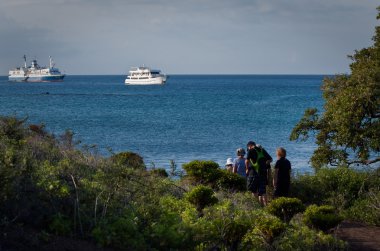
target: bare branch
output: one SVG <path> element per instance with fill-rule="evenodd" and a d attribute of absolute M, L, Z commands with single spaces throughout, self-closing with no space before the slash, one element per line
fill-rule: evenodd
<path fill-rule="evenodd" d="M 370 160 L 354 160 L 350 162 L 348 162 L 348 165 L 354 164 L 358 164 L 369 165 L 373 164 L 377 162 L 380 162 L 380 157 L 377 157 L 377 158 Z"/>

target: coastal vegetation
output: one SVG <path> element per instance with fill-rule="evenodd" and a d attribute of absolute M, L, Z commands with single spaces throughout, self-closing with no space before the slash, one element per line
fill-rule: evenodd
<path fill-rule="evenodd" d="M 344 218 L 380 226 L 379 197 L 380 171 L 375 169 L 359 170 L 348 168 L 322 168 L 314 174 L 305 174 L 294 177 L 291 194 L 292 198 L 280 198 L 272 200 L 266 208 L 261 207 L 251 194 L 243 190 L 241 178 L 237 175 L 223 171 L 213 161 L 193 161 L 182 166 L 186 171 L 185 176 L 173 178 L 163 169 L 147 170 L 141 157 L 134 153 L 125 152 L 106 157 L 100 156 L 90 148 L 79 149 L 70 130 L 59 136 L 47 132 L 43 125 L 28 125 L 26 121 L 11 117 L 0 117 L 0 212 L 1 246 L 10 250 L 41 250 L 44 246 L 62 237 L 67 242 L 80 239 L 104 247 L 125 250 L 210 250 L 214 249 L 233 250 L 297 250 L 312 249 L 321 250 L 346 249 L 348 244 L 331 235 L 332 231 Z M 25 233 L 33 231 L 33 237 Z"/>
<path fill-rule="evenodd" d="M 80 147 L 76 141 L 73 132 L 67 131 L 62 135 L 55 135 L 47 131 L 43 125 L 28 124 L 26 120 L 13 117 L 0 117 L 0 250 L 49 250 L 50 244 L 58 242 L 62 245 L 79 240 L 112 250 L 346 250 L 350 245 L 334 236 L 334 231 L 341 220 L 353 220 L 380 227 L 380 169 L 376 166 L 380 145 L 379 99 L 380 87 L 380 28 L 377 26 L 374 46 L 355 52 L 351 66 L 352 74 L 338 76 L 324 80 L 323 91 L 326 102 L 324 112 L 320 113 L 315 109 L 308 109 L 292 133 L 291 139 L 308 138 L 310 131 L 315 131 L 318 146 L 312 158 L 312 163 L 316 170 L 314 174 L 302 174 L 292 177 L 290 197 L 272 200 L 264 209 L 245 188 L 244 179 L 235 174 L 224 171 L 215 162 L 195 160 L 183 165 L 184 173 L 178 171 L 174 162 L 169 173 L 163 169 L 147 169 L 142 157 L 132 152 L 117 153 L 109 157 L 100 156 L 92 147 Z M 362 164 L 356 168 L 352 167 L 354 163 Z"/>

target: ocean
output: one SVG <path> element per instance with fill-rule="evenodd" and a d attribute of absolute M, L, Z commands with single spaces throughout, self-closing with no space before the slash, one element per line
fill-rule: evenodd
<path fill-rule="evenodd" d="M 289 136 L 292 129 L 302 116 L 305 109 L 309 107 L 323 108 L 322 94 L 320 88 L 324 76 L 320 75 L 171 75 L 164 86 L 124 86 L 124 76 L 119 76 L 67 76 L 63 82 L 53 83 L 9 83 L 6 77 L 0 77 L 0 115 L 11 115 L 23 118 L 28 117 L 28 123 L 43 123 L 50 132 L 58 135 L 69 129 L 75 133 L 75 139 L 82 142 L 79 147 L 87 145 L 96 145 L 99 152 L 105 156 L 122 151 L 132 151 L 142 155 L 148 167 L 159 167 L 169 169 L 170 160 L 174 160 L 179 168 L 184 163 L 197 159 L 217 161 L 223 168 L 227 158 L 236 156 L 235 150 L 240 147 L 245 148 L 248 141 L 252 140 L 261 145 L 275 158 L 275 149 L 280 146 L 285 147 L 295 172 L 311 172 L 309 160 L 315 147 L 312 139 L 307 142 L 289 142 Z"/>

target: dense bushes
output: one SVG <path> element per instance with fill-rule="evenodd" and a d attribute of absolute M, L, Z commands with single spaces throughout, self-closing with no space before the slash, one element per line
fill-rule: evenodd
<path fill-rule="evenodd" d="M 318 250 L 322 251 L 329 250 L 348 250 L 347 244 L 343 241 L 339 240 L 328 234 L 308 228 L 309 227 L 302 225 L 298 224 L 287 228 L 280 239 L 276 240 L 273 244 L 273 250 L 280 250 L 288 251 L 299 250 L 299 251 L 306 250 Z"/>
<path fill-rule="evenodd" d="M 247 232 L 243 238 L 242 244 L 245 250 L 267 250 L 272 248 L 272 244 L 275 239 L 286 229 L 286 225 L 279 220 L 279 219 L 275 217 L 270 215 L 263 214 L 258 216 L 253 223 L 253 227 Z"/>
<path fill-rule="evenodd" d="M 375 220 L 379 214 L 376 208 L 379 204 L 379 197 L 380 169 L 358 170 L 345 167 L 339 167 L 337 168 L 322 168 L 314 174 L 305 174 L 294 177 L 292 181 L 291 192 L 291 197 L 297 197 L 307 204 L 326 205 L 330 205 L 348 218 L 355 220 L 363 221 L 369 224 L 375 224 L 379 225 L 379 220 Z"/>
<path fill-rule="evenodd" d="M 309 226 L 323 231 L 326 231 L 337 226 L 343 219 L 343 218 L 336 213 L 334 208 L 332 206 L 324 205 L 322 206 L 310 205 L 306 210 L 304 214 L 304 220 L 305 224 Z"/>
<path fill-rule="evenodd" d="M 274 200 L 268 205 L 267 210 L 270 213 L 278 217 L 284 221 L 285 222 L 289 222 L 291 219 L 295 214 L 303 212 L 305 209 L 303 204 L 302 201 L 296 198 L 291 198 L 281 197 Z"/>
<path fill-rule="evenodd" d="M 218 189 L 222 189 L 234 191 L 244 191 L 246 187 L 245 179 L 236 174 L 220 169 L 218 164 L 212 161 L 205 161 L 195 160 L 190 162 L 183 165 L 183 169 L 185 170 L 189 179 L 196 184 L 205 184 L 209 185 L 213 188 Z"/>
<path fill-rule="evenodd" d="M 225 201 L 210 207 L 206 208 L 202 217 L 197 220 L 194 225 L 195 233 L 194 239 L 198 242 L 198 247 L 202 247 L 201 250 L 209 250 L 215 248 L 220 248 L 225 249 L 239 246 L 241 240 L 250 227 L 249 212 L 243 212 L 227 201 Z"/>
<path fill-rule="evenodd" d="M 57 235 L 67 235 L 71 233 L 71 230 L 72 228 L 70 219 L 66 216 L 63 215 L 59 213 L 56 215 L 52 216 L 52 218 L 50 222 L 49 229 L 51 232 Z"/>
<path fill-rule="evenodd" d="M 101 244 L 114 246 L 123 249 L 145 247 L 145 243 L 161 246 L 154 241 L 151 233 L 158 233 L 157 227 L 152 229 L 148 227 L 158 221 L 162 212 L 157 212 L 157 206 L 161 195 L 170 194 L 182 197 L 183 189 L 176 186 L 172 182 L 150 174 L 145 169 L 141 157 L 136 154 L 128 153 L 122 153 L 109 158 L 103 158 L 88 151 L 81 151 L 77 149 L 72 133 L 68 132 L 57 138 L 43 130 L 42 126 L 25 126 L 24 121 L 20 121 L 14 118 L 0 118 L 0 186 L 0 229 L 3 233 L 0 238 L 6 238 L 5 231 L 21 224 L 48 233 L 86 238 L 93 237 Z"/>
<path fill-rule="evenodd" d="M 209 161 L 194 161 L 184 165 L 187 175 L 178 180 L 167 179 L 164 170 L 158 169 L 147 171 L 140 155 L 124 152 L 106 159 L 87 150 L 78 150 L 71 131 L 67 131 L 64 135 L 56 137 L 45 131 L 43 126 L 25 126 L 24 122 L 13 118 L 0 118 L 0 222 L 0 243 L 11 235 L 6 234 L 13 227 L 22 226 L 33 229 L 38 236 L 62 235 L 68 237 L 97 241 L 99 245 L 125 250 L 244 250 L 257 249 L 304 250 L 341 247 L 343 244 L 332 237 L 309 228 L 301 221 L 284 224 L 282 220 L 288 221 L 294 213 L 302 211 L 299 200 L 288 198 L 280 198 L 272 202 L 267 210 L 263 209 L 249 192 L 239 192 L 245 188 L 244 179 L 220 169 L 216 163 Z M 308 203 L 319 199 L 325 203 L 332 203 L 331 194 L 323 185 L 327 185 L 344 194 L 343 198 L 349 200 L 346 205 L 356 213 L 362 208 L 376 206 L 377 190 L 374 191 L 375 177 L 341 170 L 328 170 L 327 172 L 340 172 L 352 178 L 347 188 L 356 195 L 352 198 L 343 189 L 343 183 L 348 181 L 335 181 L 340 175 L 322 178 L 321 174 L 296 178 L 295 186 L 323 192 L 310 199 L 299 191 L 298 195 Z M 22 241 L 23 231 L 19 235 Z M 376 212 L 370 217 L 375 218 Z M 356 191 L 360 187 L 362 192 Z"/>
<path fill-rule="evenodd" d="M 295 197 L 299 198 L 303 201 L 311 204 L 328 203 L 341 210 L 342 209 L 350 207 L 357 198 L 375 184 L 379 184 L 380 180 L 380 176 L 372 171 L 359 171 L 344 167 L 339 167 L 337 168 L 322 168 L 312 175 L 308 174 L 298 176 L 293 180 L 291 194 Z"/>
<path fill-rule="evenodd" d="M 221 170 L 219 171 L 221 174 L 219 178 L 216 182 L 216 187 L 219 189 L 224 189 L 234 191 L 242 191 L 246 190 L 246 180 L 239 175 L 230 172 L 226 170 Z"/>
<path fill-rule="evenodd" d="M 145 169 L 145 165 L 142 157 L 135 153 L 131 152 L 122 152 L 117 154 L 116 154 L 111 157 L 112 160 L 115 164 L 122 165 L 132 168 L 137 169 Z"/>
<path fill-rule="evenodd" d="M 144 239 L 142 235 L 138 230 L 138 227 L 136 223 L 130 215 L 126 214 L 125 216 L 121 216 L 113 218 L 105 219 L 99 222 L 92 232 L 92 235 L 99 244 L 103 246 L 110 246 L 122 249 L 126 247 L 131 248 L 135 250 L 146 250 Z"/>
<path fill-rule="evenodd" d="M 183 165 L 183 168 L 186 172 L 188 176 L 189 177 L 194 181 L 201 184 L 212 184 L 222 175 L 219 171 L 219 165 L 216 163 L 212 161 L 205 161 L 195 160 L 190 162 Z"/>
<path fill-rule="evenodd" d="M 259 247 L 266 247 L 267 245 L 271 245 L 272 241 L 280 236 L 281 232 L 287 227 L 277 218 L 260 209 L 243 210 L 229 201 L 230 200 L 224 200 L 219 203 L 204 209 L 204 215 L 194 223 L 195 234 L 194 238 L 198 243 L 198 248 L 205 250 L 211 250 L 216 248 L 228 250 L 237 250 L 241 249 L 246 250 L 250 250 L 252 246 Z"/>
<path fill-rule="evenodd" d="M 150 170 L 151 173 L 157 176 L 165 178 L 169 176 L 165 169 L 161 168 L 158 168 Z"/>
<path fill-rule="evenodd" d="M 369 224 L 380 226 L 380 188 L 374 188 L 369 191 L 363 196 L 359 199 L 355 201 L 353 205 L 348 209 L 343 212 L 345 217 L 345 218 L 358 221 L 365 222 Z"/>
<path fill-rule="evenodd" d="M 189 192 L 187 193 L 185 198 L 196 207 L 199 211 L 203 210 L 203 208 L 209 205 L 215 204 L 218 200 L 217 199 L 214 195 L 214 191 L 210 188 L 206 186 L 202 185 L 199 185 L 194 188 Z"/>

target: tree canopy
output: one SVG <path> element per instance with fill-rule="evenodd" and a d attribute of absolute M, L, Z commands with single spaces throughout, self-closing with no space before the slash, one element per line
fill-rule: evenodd
<path fill-rule="evenodd" d="M 333 77 L 325 78 L 322 85 L 323 97 L 325 101 L 323 113 L 314 108 L 308 108 L 301 119 L 291 132 L 290 140 L 307 140 L 313 132 L 318 146 L 311 159 L 311 163 L 313 167 L 317 168 L 328 165 L 336 166 L 339 165 L 349 165 L 356 163 L 368 165 L 380 162 L 380 97 L 380 27 L 376 25 L 373 46 L 355 51 L 354 55 L 348 57 L 353 61 L 350 65 L 351 74 L 346 74 L 336 75 Z M 377 20 L 380 20 L 380 6 L 378 10 Z"/>

